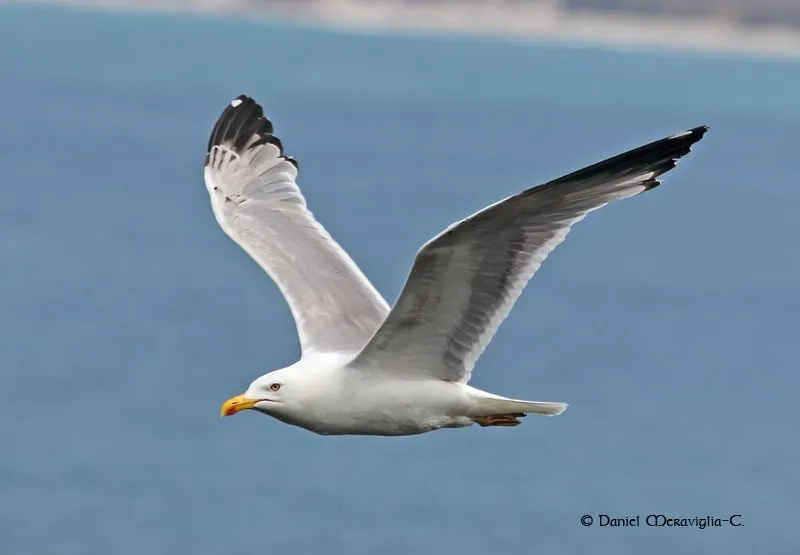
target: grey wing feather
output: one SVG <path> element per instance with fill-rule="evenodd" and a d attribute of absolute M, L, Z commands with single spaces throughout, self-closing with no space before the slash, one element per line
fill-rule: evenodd
<path fill-rule="evenodd" d="M 312 215 L 296 182 L 297 162 L 283 154 L 282 142 L 274 135 L 271 122 L 263 116 L 263 109 L 251 97 L 239 96 L 231 102 L 218 119 L 210 138 L 205 162 L 204 175 L 214 213 L 221 228 L 253 258 L 261 265 L 279 287 L 289 305 L 297 326 L 303 357 L 312 352 L 358 352 L 377 329 L 389 311 L 389 306 L 347 254 Z"/>
<path fill-rule="evenodd" d="M 384 369 L 464 383 L 468 381 L 474 365 L 515 303 L 527 283 L 553 249 L 564 240 L 573 225 L 595 210 L 612 201 L 632 196 L 659 185 L 658 177 L 671 169 L 707 131 L 707 127 L 699 127 L 624 153 L 498 202 L 451 226 L 423 246 L 418 253 L 404 288 L 386 320 L 362 351 L 350 364 L 355 367 Z"/>

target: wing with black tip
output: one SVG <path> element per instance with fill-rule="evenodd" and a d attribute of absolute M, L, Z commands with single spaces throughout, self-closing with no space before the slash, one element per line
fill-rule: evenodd
<path fill-rule="evenodd" d="M 707 127 L 698 127 L 624 153 L 500 201 L 447 228 L 421 248 L 398 300 L 376 334 L 349 366 L 369 369 L 386 369 L 465 383 L 469 380 L 474 365 L 517 300 L 528 282 L 551 252 L 563 241 L 574 225 L 589 213 L 614 201 L 633 196 L 657 187 L 659 177 L 675 167 L 676 161 L 690 152 L 690 148 L 704 136 Z"/>
<path fill-rule="evenodd" d="M 296 182 L 299 165 L 284 154 L 281 142 L 273 133 L 272 123 L 264 117 L 262 108 L 251 97 L 239 96 L 225 108 L 212 131 L 205 160 L 204 177 L 215 216 L 222 230 L 257 261 L 276 283 L 288 302 L 297 326 L 303 356 L 313 352 L 355 352 L 361 348 L 380 325 L 388 312 L 388 305 L 348 255 L 312 215 Z"/>

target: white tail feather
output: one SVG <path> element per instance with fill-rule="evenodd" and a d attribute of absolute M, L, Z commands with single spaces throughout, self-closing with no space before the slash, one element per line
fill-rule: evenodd
<path fill-rule="evenodd" d="M 529 401 L 510 399 L 484 393 L 485 397 L 482 395 L 475 400 L 477 409 L 485 416 L 520 413 L 529 414 L 538 414 L 550 416 L 556 416 L 561 414 L 568 408 L 568 404 L 561 402 L 551 402 Z"/>
<path fill-rule="evenodd" d="M 526 413 L 539 414 L 551 416 L 556 416 L 561 414 L 568 408 L 568 404 L 561 402 L 547 402 L 525 401 L 510 401 L 513 403 L 513 407 L 517 407 L 520 412 Z"/>

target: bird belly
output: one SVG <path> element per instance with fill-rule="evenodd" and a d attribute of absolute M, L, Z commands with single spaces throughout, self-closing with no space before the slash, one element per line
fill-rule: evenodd
<path fill-rule="evenodd" d="M 415 435 L 442 428 L 470 426 L 475 422 L 466 416 L 466 402 L 459 384 L 426 380 L 422 381 L 387 381 L 382 379 L 380 383 L 360 382 L 355 386 L 344 388 L 333 398 L 329 397 L 323 403 L 315 403 L 303 411 L 281 419 L 289 423 L 322 435 L 369 435 L 392 436 Z"/>

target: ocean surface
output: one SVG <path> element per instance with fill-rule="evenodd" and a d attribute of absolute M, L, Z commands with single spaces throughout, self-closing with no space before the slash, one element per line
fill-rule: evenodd
<path fill-rule="evenodd" d="M 797 169 L 800 129 L 800 64 L 793 62 L 417 36 L 373 36 L 232 18 L 90 12 L 5 5 L 0 10 L 0 552 L 4 555 L 130 555 L 250 553 L 397 554 L 557 554 L 800 553 L 800 457 L 798 393 L 800 386 L 800 186 Z M 216 226 L 201 177 L 208 133 L 225 104 L 242 92 L 264 103 L 286 148 L 301 164 L 300 182 L 311 208 L 391 303 L 399 292 L 418 248 L 445 226 L 500 198 L 650 141 L 702 124 L 712 129 L 656 191 L 603 208 L 580 223 L 535 277 L 475 369 L 473 384 L 501 395 L 571 403 L 560 418 L 529 417 L 517 428 L 446 430 L 409 438 L 320 437 L 252 412 L 220 420 L 219 405 L 261 373 L 293 363 L 300 351 L 288 307 L 266 274 Z M 648 516 L 734 518 L 735 526 L 646 526 Z M 641 516 L 639 527 L 600 526 L 601 517 Z"/>

